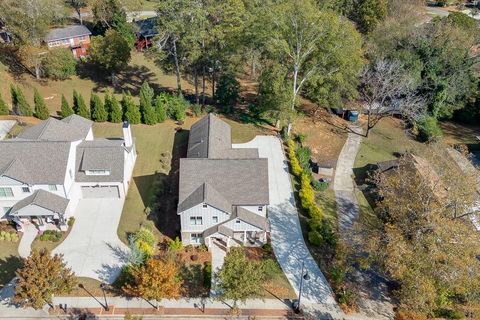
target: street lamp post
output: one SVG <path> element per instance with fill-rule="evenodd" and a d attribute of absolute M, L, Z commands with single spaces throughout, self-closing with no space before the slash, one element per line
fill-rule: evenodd
<path fill-rule="evenodd" d="M 109 311 L 109 307 L 107 302 L 105 290 L 107 286 L 106 284 L 102 282 L 100 285 L 101 290 L 102 288 L 103 295 L 104 297 L 105 305 L 104 307 L 105 311 Z"/>
<path fill-rule="evenodd" d="M 303 260 L 302 265 L 300 281 L 299 295 L 298 300 L 293 302 L 292 306 L 295 311 L 299 313 L 301 304 L 300 306 L 302 292 L 303 280 L 308 281 L 310 278 L 308 271 L 309 270 L 305 270 L 304 266 L 305 262 Z"/>

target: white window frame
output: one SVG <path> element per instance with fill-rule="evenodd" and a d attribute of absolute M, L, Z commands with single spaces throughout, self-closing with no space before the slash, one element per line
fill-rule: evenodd
<path fill-rule="evenodd" d="M 194 216 L 190 217 L 190 225 L 197 226 L 199 226 L 203 225 L 203 218 L 200 216 Z"/>
<path fill-rule="evenodd" d="M 21 188 L 23 193 L 30 193 L 31 191 L 30 187 L 26 186 L 28 187 L 23 187 Z"/>
<path fill-rule="evenodd" d="M 258 211 L 263 211 L 263 206 L 259 206 L 258 209 Z"/>
<path fill-rule="evenodd" d="M 217 224 L 218 222 L 218 216 L 213 216 L 212 219 L 213 223 Z"/>
<path fill-rule="evenodd" d="M 13 191 L 12 188 L 8 187 L 0 187 L 0 198 L 7 198 L 14 197 Z"/>
<path fill-rule="evenodd" d="M 85 173 L 86 175 L 93 176 L 105 176 L 110 175 L 110 170 L 104 169 L 100 170 L 86 170 Z"/>
<path fill-rule="evenodd" d="M 190 236 L 190 243 L 193 244 L 201 244 L 202 238 L 203 238 L 201 233 L 191 233 Z"/>

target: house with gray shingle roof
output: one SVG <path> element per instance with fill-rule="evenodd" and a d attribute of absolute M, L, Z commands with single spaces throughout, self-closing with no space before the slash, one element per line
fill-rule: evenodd
<path fill-rule="evenodd" d="M 123 123 L 123 138 L 95 139 L 92 130 L 92 122 L 75 114 L 60 120 L 50 118 L 26 129 L 15 138 L 0 141 L 0 219 L 14 220 L 20 228 L 26 220 L 34 221 L 42 230 L 49 222 L 65 230 L 68 218 L 74 216 L 76 207 L 80 200 L 86 198 L 123 198 L 127 193 L 136 157 L 135 145 L 128 122 Z"/>
<path fill-rule="evenodd" d="M 72 53 L 75 58 L 85 57 L 88 53 L 88 49 L 90 45 L 90 37 L 92 33 L 90 31 L 86 26 L 82 25 L 71 25 L 61 28 L 55 28 L 50 30 L 46 36 L 44 40 L 47 45 L 50 49 L 55 48 L 61 47 L 70 49 Z"/>
<path fill-rule="evenodd" d="M 261 245 L 266 242 L 269 229 L 267 217 L 267 207 L 269 203 L 268 170 L 268 158 L 259 158 L 258 149 L 233 149 L 231 141 L 231 129 L 229 125 L 214 115 L 209 114 L 193 125 L 190 130 L 187 153 L 187 158 L 180 159 L 179 190 L 179 198 L 177 212 L 180 216 L 182 241 L 184 245 L 194 245 L 205 244 L 210 248 L 214 242 L 219 242 L 228 247 L 234 245 Z"/>

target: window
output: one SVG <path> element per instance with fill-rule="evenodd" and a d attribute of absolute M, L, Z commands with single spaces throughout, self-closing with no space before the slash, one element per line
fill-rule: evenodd
<path fill-rule="evenodd" d="M 212 221 L 213 219 L 213 223 L 218 223 L 218 216 L 213 216 Z"/>
<path fill-rule="evenodd" d="M 241 221 L 237 219 L 236 222 L 238 224 L 242 223 L 241 222 Z"/>
<path fill-rule="evenodd" d="M 57 191 L 57 186 L 55 185 L 49 185 L 48 187 L 50 191 Z"/>
<path fill-rule="evenodd" d="M 203 220 L 202 217 L 190 217 L 190 224 L 193 225 L 201 225 L 203 224 Z"/>
<path fill-rule="evenodd" d="M 207 204 L 203 204 L 203 208 L 208 208 L 208 205 Z"/>
<path fill-rule="evenodd" d="M 192 233 L 191 236 L 191 243 L 193 244 L 197 244 L 201 243 L 202 236 L 201 235 L 201 234 Z"/>
<path fill-rule="evenodd" d="M 88 170 L 84 173 L 86 173 L 86 175 L 110 175 L 110 170 Z"/>
<path fill-rule="evenodd" d="M 6 187 L 2 188 L 0 188 L 0 198 L 2 198 L 13 197 L 13 193 L 12 188 Z"/>
<path fill-rule="evenodd" d="M 263 211 L 263 206 L 259 206 L 258 209 L 258 211 Z"/>
<path fill-rule="evenodd" d="M 69 39 L 65 39 L 61 42 L 63 42 L 63 44 L 69 44 L 70 40 L 69 42 Z"/>
<path fill-rule="evenodd" d="M 30 193 L 30 188 L 28 187 L 22 187 L 22 192 L 25 193 Z"/>

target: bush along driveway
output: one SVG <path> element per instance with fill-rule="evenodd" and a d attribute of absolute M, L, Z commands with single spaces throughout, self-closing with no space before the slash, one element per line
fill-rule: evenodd
<path fill-rule="evenodd" d="M 260 157 L 268 158 L 270 204 L 268 210 L 269 220 L 271 227 L 272 248 L 287 278 L 297 294 L 299 294 L 302 264 L 308 272 L 310 277 L 309 281 L 303 281 L 302 294 L 302 303 L 313 305 L 321 304 L 324 309 L 329 310 L 335 313 L 339 312 L 339 308 L 333 297 L 329 284 L 311 255 L 304 241 L 289 175 L 288 164 L 283 152 L 281 142 L 278 138 L 271 136 L 257 136 L 254 140 L 243 144 L 235 144 L 233 148 L 258 148 Z"/>

